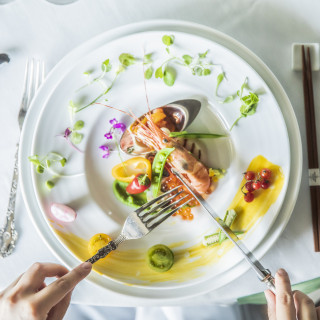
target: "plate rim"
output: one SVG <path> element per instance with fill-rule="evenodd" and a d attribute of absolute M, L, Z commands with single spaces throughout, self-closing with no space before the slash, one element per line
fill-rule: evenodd
<path fill-rule="evenodd" d="M 216 42 L 230 50 L 241 58 L 251 66 L 269 87 L 280 108 L 282 114 L 286 124 L 290 147 L 290 171 L 289 182 L 292 180 L 292 172 L 295 171 L 295 183 L 288 183 L 288 189 L 278 215 L 269 231 L 262 240 L 260 244 L 255 248 L 254 252 L 259 260 L 270 248 L 279 237 L 286 226 L 291 216 L 299 192 L 302 173 L 302 146 L 300 132 L 295 114 L 289 99 L 279 81 L 261 59 L 241 43 L 229 36 L 213 28 L 192 22 L 177 20 L 157 20 L 145 21 L 126 25 L 109 30 L 98 35 L 92 39 L 86 41 L 63 57 L 49 73 L 45 82 L 40 88 L 30 107 L 25 123 L 26 124 L 32 120 L 31 114 L 35 109 L 38 100 L 41 100 L 41 93 L 44 97 L 45 90 L 44 86 L 48 87 L 51 92 L 55 86 L 48 85 L 55 75 L 63 65 L 75 55 L 79 55 L 83 51 L 88 52 L 90 46 L 95 46 L 96 49 L 100 47 L 102 39 L 109 38 L 107 41 L 111 41 L 119 37 L 127 36 L 131 34 L 148 31 L 161 31 L 165 32 L 166 30 L 183 32 L 198 36 Z M 31 171 L 30 164 L 24 161 L 27 151 L 25 140 L 28 140 L 27 125 L 25 125 L 22 132 L 21 139 L 21 147 L 19 153 L 19 169 L 21 173 L 21 187 L 23 198 L 32 221 L 41 237 L 58 259 L 69 266 L 74 267 L 74 263 L 70 263 L 70 259 L 65 259 L 61 257 L 64 255 L 59 255 L 54 246 L 44 235 L 41 231 L 41 224 L 32 213 L 32 207 L 28 200 L 29 197 L 27 188 L 28 180 L 27 170 Z M 237 267 L 238 272 L 232 277 L 227 277 L 232 280 L 217 285 L 214 289 L 218 288 L 229 283 L 242 274 L 250 268 L 243 259 L 233 270 Z M 170 297 L 170 300 L 174 299 L 178 300 L 212 291 L 212 287 L 200 292 L 184 294 L 178 297 Z M 156 296 L 152 297 L 150 288 L 147 287 L 146 294 L 140 295 L 144 299 L 165 301 L 164 297 Z M 98 278 L 93 276 L 89 276 L 90 282 L 94 283 L 111 292 L 118 291 L 113 289 L 111 290 L 100 283 Z M 273 235 L 273 239 L 266 244 L 263 242 L 269 234 Z M 289 196 L 292 202 L 288 204 L 288 191 L 290 187 L 292 191 Z M 125 293 L 124 295 L 136 298 L 137 294 L 134 289 L 134 295 Z M 274 227 L 278 219 L 281 223 L 279 228 Z M 284 205 L 286 208 L 286 215 L 282 214 Z M 196 287 L 200 284 L 197 283 L 189 287 Z M 67 69 L 63 68 L 63 74 L 67 73 Z M 50 93 L 44 100 L 46 101 L 50 98 Z M 283 113 L 283 108 L 290 112 Z M 292 139 L 299 143 L 293 144 Z M 288 125 L 288 118 L 290 121 L 290 128 Z M 59 77 L 63 76 L 59 71 Z M 165 291 L 158 288 L 156 290 Z M 295 157 L 291 156 L 295 153 Z M 293 170 L 294 166 L 297 170 Z M 185 292 L 186 287 L 183 287 Z"/>

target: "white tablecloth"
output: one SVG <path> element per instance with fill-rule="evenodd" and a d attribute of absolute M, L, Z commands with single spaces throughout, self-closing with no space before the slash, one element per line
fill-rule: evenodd
<path fill-rule="evenodd" d="M 3 217 L 6 210 L 12 174 L 15 145 L 19 135 L 17 116 L 20 104 L 25 63 L 27 57 L 39 57 L 46 61 L 47 69 L 51 69 L 63 56 L 78 45 L 102 32 L 121 25 L 144 20 L 161 18 L 186 20 L 204 24 L 219 30 L 237 39 L 258 55 L 263 60 L 279 79 L 290 99 L 297 116 L 302 136 L 304 156 L 303 175 L 300 193 L 291 219 L 285 231 L 270 251 L 262 258 L 262 263 L 274 271 L 281 267 L 287 268 L 294 283 L 320 276 L 320 254 L 313 251 L 313 242 L 310 204 L 307 173 L 307 158 L 301 73 L 291 71 L 291 43 L 296 42 L 319 42 L 320 28 L 319 18 L 320 2 L 312 0 L 299 1 L 285 0 L 235 0 L 231 1 L 217 0 L 158 0 L 79 0 L 73 4 L 62 6 L 54 5 L 43 0 L 16 0 L 9 4 L 0 6 L 0 52 L 9 53 L 12 62 L 0 66 L 0 177 L 0 216 Z M 0 290 L 8 285 L 16 276 L 24 271 L 35 261 L 59 262 L 41 240 L 30 220 L 19 192 L 18 194 L 16 212 L 16 225 L 20 235 L 15 254 L 0 261 Z M 234 282 L 207 294 L 171 304 L 193 305 L 234 302 L 237 297 L 264 290 L 250 270 Z M 88 282 L 82 282 L 74 291 L 73 302 L 83 304 L 117 306 L 135 306 L 137 300 L 108 292 Z M 320 90 L 315 89 L 320 85 L 319 73 L 314 73 L 316 114 L 317 123 L 320 123 L 319 105 L 320 101 Z M 138 301 L 140 305 L 156 304 L 146 300 Z M 320 125 L 317 138 L 320 142 Z"/>

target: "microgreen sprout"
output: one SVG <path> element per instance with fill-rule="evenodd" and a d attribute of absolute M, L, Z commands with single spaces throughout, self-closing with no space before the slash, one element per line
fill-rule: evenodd
<path fill-rule="evenodd" d="M 103 79 L 105 77 L 106 73 L 110 72 L 112 68 L 112 66 L 109 59 L 106 59 L 106 60 L 102 62 L 101 67 L 102 72 L 97 76 L 95 77 L 90 76 L 93 74 L 93 70 L 90 70 L 83 73 L 88 79 L 88 83 L 78 89 L 77 91 L 79 91 L 93 84 L 94 83 L 99 83 L 104 90 L 106 90 L 107 87 Z"/>
<path fill-rule="evenodd" d="M 218 90 L 221 83 L 226 77 L 224 72 L 221 72 L 217 77 L 217 82 L 216 86 L 215 95 L 216 97 L 220 97 L 218 95 Z M 235 93 L 230 95 L 221 100 L 220 99 L 216 101 L 223 104 L 232 102 L 237 96 L 237 92 Z"/>
<path fill-rule="evenodd" d="M 82 107 L 77 109 L 76 112 L 79 112 L 94 104 L 100 100 L 101 99 L 105 99 L 103 100 L 107 101 L 106 96 L 113 86 L 120 73 L 122 72 L 128 67 L 136 63 L 139 59 L 128 53 L 122 53 L 119 57 L 119 61 L 120 63 L 115 73 L 115 75 L 109 86 L 104 86 L 104 88 L 103 92 L 90 102 L 86 105 Z M 109 59 L 106 59 L 102 64 L 101 69 L 102 67 L 103 74 L 93 80 L 90 84 L 97 81 L 101 81 L 105 74 L 111 70 L 112 68 L 111 64 Z"/>
<path fill-rule="evenodd" d="M 182 62 L 180 59 L 180 63 L 190 69 L 193 75 L 204 76 L 210 75 L 211 73 L 211 69 L 210 69 L 213 64 L 209 61 L 207 59 L 207 55 L 209 51 L 210 50 L 208 50 L 203 53 L 197 53 L 199 54 L 193 57 L 189 55 L 186 54 L 182 56 Z"/>
<path fill-rule="evenodd" d="M 169 36 L 170 35 L 164 35 L 162 38 L 163 45 L 164 43 L 166 46 L 166 50 L 169 55 L 170 52 L 169 46 L 171 46 L 174 42 L 174 37 L 173 35 Z"/>
<path fill-rule="evenodd" d="M 143 60 L 143 64 L 146 68 L 144 72 L 144 75 L 145 79 L 149 80 L 152 76 L 154 71 L 152 65 L 153 60 L 152 59 L 152 53 L 148 53 L 150 54 L 145 54 Z"/>
<path fill-rule="evenodd" d="M 107 59 L 102 63 L 101 68 L 104 73 L 111 71 L 112 67 L 111 63 L 110 65 L 110 61 L 111 60 Z"/>
<path fill-rule="evenodd" d="M 64 137 L 71 147 L 78 151 L 82 153 L 84 151 L 82 151 L 77 147 L 74 145 L 80 144 L 83 138 L 83 134 L 78 132 L 80 130 L 84 127 L 84 121 L 80 120 L 76 121 L 71 129 L 71 127 L 66 128 L 63 135 L 59 135 Z"/>
<path fill-rule="evenodd" d="M 250 89 L 248 85 L 247 79 L 247 77 L 241 87 L 241 89 L 237 91 L 237 95 L 238 95 L 242 104 L 241 103 L 240 111 L 240 115 L 235 121 L 231 127 L 230 132 L 234 126 L 238 123 L 240 119 L 251 115 L 255 114 L 258 105 L 259 99 L 258 95 L 255 93 L 251 92 L 250 91 L 248 95 L 244 96 L 243 95 L 244 88 L 245 89 L 249 90 Z"/>
<path fill-rule="evenodd" d="M 131 65 L 135 64 L 138 59 L 131 54 L 127 53 L 123 53 L 119 56 L 119 60 L 121 64 L 125 67 L 127 67 Z"/>
<path fill-rule="evenodd" d="M 39 174 L 43 174 L 46 171 L 52 175 L 54 177 L 60 176 L 60 174 L 55 171 L 52 167 L 54 167 L 58 163 L 60 167 L 64 167 L 67 161 L 67 159 L 58 153 L 54 152 L 49 152 L 44 158 L 40 159 L 38 155 L 29 156 L 28 158 L 31 163 L 35 166 L 36 170 Z M 46 187 L 50 190 L 54 187 L 54 182 L 48 179 L 45 183 Z"/>
<path fill-rule="evenodd" d="M 166 46 L 166 51 L 169 56 L 155 71 L 155 78 L 163 79 L 164 83 L 169 86 L 173 85 L 175 81 L 177 73 L 175 69 L 172 65 L 172 63 L 177 63 L 187 68 L 191 71 L 193 75 L 204 76 L 211 74 L 211 66 L 213 65 L 207 58 L 208 50 L 203 53 L 199 53 L 193 57 L 187 54 L 180 57 L 174 55 L 169 48 L 174 42 L 174 36 L 165 35 L 162 37 L 162 41 Z"/>

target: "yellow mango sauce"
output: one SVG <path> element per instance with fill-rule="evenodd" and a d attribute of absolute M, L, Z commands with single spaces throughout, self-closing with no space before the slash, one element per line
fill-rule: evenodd
<path fill-rule="evenodd" d="M 162 273 L 155 272 L 148 267 L 146 260 L 146 253 L 148 248 L 143 249 L 125 250 L 117 250 L 113 252 L 105 258 L 94 264 L 94 270 L 99 273 L 124 282 L 130 285 L 134 284 L 147 285 L 152 283 L 169 281 L 180 282 L 198 277 L 204 274 L 204 270 L 200 267 L 211 265 L 218 262 L 221 257 L 233 248 L 233 244 L 228 240 L 219 245 L 213 245 L 209 247 L 205 247 L 202 243 L 186 248 L 181 248 L 184 243 L 172 243 L 169 247 L 173 250 L 175 258 L 174 265 L 169 271 Z M 270 162 L 260 155 L 253 159 L 247 169 L 247 171 L 259 172 L 262 168 L 268 168 L 272 170 L 272 174 L 271 183 L 269 189 L 254 191 L 255 197 L 254 202 L 248 203 L 244 201 L 241 187 L 247 182 L 243 179 L 239 188 L 234 198 L 229 207 L 237 212 L 237 217 L 232 226 L 232 230 L 246 230 L 247 233 L 266 213 L 270 207 L 277 199 L 284 184 L 284 176 L 280 167 Z M 81 238 L 71 233 L 64 232 L 59 228 L 54 228 L 55 231 L 66 246 L 80 259 L 84 261 L 90 257 L 88 250 L 88 241 Z"/>

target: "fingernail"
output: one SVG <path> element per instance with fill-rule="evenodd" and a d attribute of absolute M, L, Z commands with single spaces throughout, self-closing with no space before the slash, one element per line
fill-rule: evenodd
<path fill-rule="evenodd" d="M 288 275 L 286 271 L 285 270 L 281 268 L 282 269 L 280 269 L 277 271 L 278 275 L 283 276 L 287 276 Z"/>
<path fill-rule="evenodd" d="M 93 265 L 89 262 L 85 262 L 81 264 L 80 267 L 86 270 L 91 270 L 92 266 Z"/>

